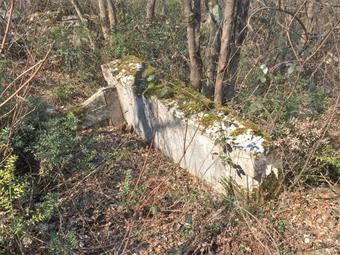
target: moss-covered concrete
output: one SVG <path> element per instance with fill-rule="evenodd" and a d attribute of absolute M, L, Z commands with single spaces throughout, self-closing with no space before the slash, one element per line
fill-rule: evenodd
<path fill-rule="evenodd" d="M 72 113 L 75 117 L 81 121 L 82 121 L 87 114 L 88 109 L 84 107 L 81 105 L 77 105 L 79 106 L 75 106 L 70 109 L 69 110 L 67 113 Z"/>
<path fill-rule="evenodd" d="M 253 135 L 263 137 L 264 139 L 263 146 L 267 148 L 270 146 L 271 141 L 270 136 L 254 123 L 250 121 L 241 119 L 231 108 L 224 106 L 219 106 L 215 107 L 214 102 L 189 86 L 183 82 L 170 76 L 162 74 L 158 69 L 146 64 L 140 58 L 133 56 L 126 56 L 119 60 L 119 64 L 116 66 L 117 72 L 130 75 L 134 75 L 136 79 L 135 86 L 135 90 L 138 95 L 148 98 L 154 96 L 169 105 L 176 105 L 177 109 L 182 112 L 185 117 L 189 117 L 202 112 L 201 117 L 198 118 L 198 122 L 203 129 L 207 129 L 217 123 L 223 121 L 223 117 L 228 116 L 239 124 L 240 126 L 229 135 L 235 138 L 240 135 L 244 134 L 250 129 Z M 135 66 L 138 65 L 139 69 Z"/>

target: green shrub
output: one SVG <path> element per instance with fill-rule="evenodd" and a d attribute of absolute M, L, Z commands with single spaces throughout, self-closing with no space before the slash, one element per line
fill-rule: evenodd
<path fill-rule="evenodd" d="M 50 29 L 49 38 L 55 43 L 50 57 L 52 65 L 50 68 L 59 69 L 66 73 L 74 75 L 84 82 L 89 82 L 101 79 L 100 72 L 98 75 L 98 69 L 100 69 L 101 59 L 100 53 L 94 50 L 89 47 L 88 36 L 89 32 L 87 28 L 83 26 L 71 28 L 67 28 L 57 25 Z"/>
<path fill-rule="evenodd" d="M 49 221 L 58 205 L 56 195 L 49 193 L 39 202 L 32 205 L 27 204 L 27 198 L 24 193 L 29 190 L 29 186 L 24 177 L 15 176 L 15 163 L 18 157 L 14 156 L 10 156 L 0 167 L 0 213 L 2 216 L 0 220 L 0 247 L 5 247 L 13 242 L 13 240 L 18 240 L 17 244 L 35 227 L 40 223 Z"/>
<path fill-rule="evenodd" d="M 66 254 L 76 247 L 78 243 L 76 236 L 71 232 L 67 232 L 66 234 L 54 234 L 51 239 L 48 245 L 48 250 L 50 254 L 54 254 L 57 255 L 62 254 Z"/>
<path fill-rule="evenodd" d="M 14 174 L 15 170 L 15 163 L 18 157 L 14 156 L 10 156 L 4 163 L 3 165 L 0 165 L 0 207 L 1 211 L 3 211 L 11 217 L 15 214 L 15 210 L 13 205 L 14 201 L 22 197 L 24 193 L 26 184 L 16 179 Z M 0 230 L 4 228 L 1 222 Z"/>
<path fill-rule="evenodd" d="M 70 100 L 72 96 L 72 92 L 71 91 L 67 86 L 63 85 L 57 87 L 52 90 L 52 96 L 55 102 L 60 103 L 66 103 Z"/>
<path fill-rule="evenodd" d="M 89 153 L 84 146 L 81 146 L 81 142 L 79 134 L 77 133 L 78 123 L 78 119 L 73 114 L 69 114 L 64 117 L 53 119 L 47 122 L 45 131 L 44 129 L 41 134 L 37 143 L 34 148 L 34 153 L 36 158 L 40 163 L 40 173 L 44 175 L 52 173 L 57 174 L 62 174 L 64 170 L 70 170 L 83 169 L 84 167 L 89 165 L 93 157 Z"/>
<path fill-rule="evenodd" d="M 324 169 L 325 175 L 331 178 L 334 182 L 338 182 L 340 177 L 340 149 L 334 149 L 330 144 L 326 144 L 322 146 L 322 147 L 316 158 L 322 165 Z"/>

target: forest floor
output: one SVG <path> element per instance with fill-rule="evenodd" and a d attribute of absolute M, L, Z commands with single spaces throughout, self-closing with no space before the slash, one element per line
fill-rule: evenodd
<path fill-rule="evenodd" d="M 260 204 L 242 201 L 232 196 L 218 196 L 206 185 L 166 158 L 159 152 L 132 133 L 124 131 L 121 127 L 104 127 L 102 128 L 83 131 L 83 138 L 91 141 L 91 149 L 96 155 L 95 166 L 85 173 L 76 172 L 68 176 L 64 186 L 60 186 L 59 201 L 62 205 L 56 219 L 40 228 L 48 231 L 60 229 L 74 233 L 79 241 L 74 254 L 340 254 L 340 205 L 339 190 L 335 187 L 327 187 L 283 193 L 278 199 Z M 40 250 L 36 250 L 31 254 L 38 254 Z"/>
<path fill-rule="evenodd" d="M 121 127 L 108 126 L 95 129 L 81 130 L 81 136 L 94 156 L 93 168 L 66 174 L 64 180 L 57 188 L 59 206 L 58 212 L 50 221 L 40 224 L 36 238 L 25 244 L 29 254 L 46 254 L 49 244 L 45 239 L 49 233 L 73 233 L 77 241 L 76 247 L 72 247 L 72 254 L 197 254 L 328 254 L 340 254 L 340 188 L 325 181 L 323 186 L 315 188 L 296 188 L 292 191 L 282 193 L 276 198 L 270 201 L 260 201 L 251 199 L 249 194 L 239 195 L 233 193 L 217 194 L 207 185 L 190 174 L 176 163 L 172 162 L 149 144 L 147 144 L 135 134 Z M 97 89 L 106 85 L 102 77 L 89 85 L 72 72 L 52 71 L 48 69 L 37 75 L 31 94 L 37 95 L 60 112 L 65 112 L 71 107 L 80 103 Z"/>
<path fill-rule="evenodd" d="M 57 216 L 51 222 L 40 225 L 43 231 L 61 231 L 75 233 L 78 243 L 72 254 L 242 254 L 340 254 L 340 188 L 330 184 L 315 188 L 303 188 L 288 192 L 283 192 L 279 197 L 269 201 L 254 201 L 246 195 L 240 196 L 232 194 L 217 195 L 211 188 L 165 157 L 151 145 L 147 144 L 134 133 L 127 131 L 122 127 L 108 126 L 95 129 L 82 130 L 81 135 L 95 156 L 95 166 L 85 172 L 74 172 L 66 177 L 65 183 L 58 188 L 60 208 Z M 46 84 L 36 87 L 34 92 L 59 111 L 64 111 L 81 102 L 103 84 L 87 85 L 72 77 L 57 73 L 38 75 L 39 84 Z M 42 241 L 36 240 L 36 245 L 31 254 L 43 254 L 46 249 Z"/>

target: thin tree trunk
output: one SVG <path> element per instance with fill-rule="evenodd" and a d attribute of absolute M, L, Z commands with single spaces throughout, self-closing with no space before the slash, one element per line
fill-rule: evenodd
<path fill-rule="evenodd" d="M 313 22 L 315 17 L 316 5 L 315 0 L 309 0 L 306 4 L 306 11 L 305 15 L 302 20 L 303 20 L 304 23 L 307 30 L 308 36 L 310 36 L 313 30 Z M 306 37 L 305 33 L 302 33 L 302 34 L 299 45 L 301 50 L 304 50 L 304 46 L 306 46 L 308 38 Z"/>
<path fill-rule="evenodd" d="M 106 40 L 109 39 L 110 33 L 107 19 L 106 12 L 105 0 L 98 0 L 99 14 L 101 26 L 102 31 L 104 39 Z"/>
<path fill-rule="evenodd" d="M 120 16 L 120 20 L 123 20 L 125 23 L 127 12 L 127 8 L 125 2 L 125 0 L 120 0 L 119 3 Z"/>
<path fill-rule="evenodd" d="M 225 78 L 229 56 L 230 47 L 229 47 L 231 36 L 234 10 L 235 4 L 235 0 L 226 0 L 224 11 L 224 18 L 222 31 L 221 42 L 221 46 L 217 68 L 217 72 L 215 86 L 214 101 L 217 105 L 223 103 L 223 86 Z"/>
<path fill-rule="evenodd" d="M 166 16 L 167 10 L 167 1 L 165 0 L 161 0 L 161 6 L 160 15 L 162 16 Z"/>
<path fill-rule="evenodd" d="M 223 19 L 222 11 L 220 6 L 217 0 L 206 0 L 205 4 L 208 11 L 209 19 L 208 17 L 209 27 L 209 38 L 206 56 L 207 62 L 206 72 L 207 80 L 206 84 L 204 84 L 203 88 L 203 93 L 208 97 L 213 97 L 214 91 L 215 78 L 216 70 L 216 66 L 218 59 L 218 55 L 220 48 L 221 38 L 221 31 L 220 27 Z"/>
<path fill-rule="evenodd" d="M 113 1 L 114 0 L 107 0 L 108 14 L 109 21 L 111 30 L 117 25 L 117 18 L 115 4 Z"/>
<path fill-rule="evenodd" d="M 79 19 L 82 23 L 86 23 L 87 21 L 84 17 L 82 13 L 81 8 L 77 0 L 71 0 L 71 2 L 76 12 Z"/>
<path fill-rule="evenodd" d="M 155 8 L 156 0 L 149 0 L 147 1 L 146 10 L 146 18 L 148 23 L 151 23 L 153 21 L 155 14 Z"/>
<path fill-rule="evenodd" d="M 3 37 L 2 42 L 0 46 L 0 56 L 2 55 L 5 49 L 6 41 L 9 34 L 12 22 L 12 17 L 14 9 L 14 0 L 11 0 L 9 4 L 9 8 L 6 14 L 7 18 L 7 22 L 5 30 Z"/>
<path fill-rule="evenodd" d="M 236 9 L 234 17 L 234 30 L 232 34 L 232 42 L 230 45 L 230 64 L 228 70 L 228 81 L 230 85 L 228 86 L 228 90 L 226 94 L 226 99 L 231 98 L 234 94 L 235 86 L 237 78 L 237 72 L 240 60 L 241 54 L 241 49 L 247 33 L 247 21 L 249 8 L 250 4 L 250 0 L 245 0 L 241 1 L 238 1 L 236 5 Z"/>
<path fill-rule="evenodd" d="M 200 54 L 199 35 L 196 34 L 199 28 L 198 20 L 200 22 L 200 7 L 200 3 L 199 5 L 200 0 L 185 0 L 184 4 L 184 8 L 187 19 L 187 34 L 188 48 L 190 63 L 190 78 L 191 84 L 196 90 L 200 91 L 201 87 L 202 62 Z"/>
<path fill-rule="evenodd" d="M 200 34 L 201 16 L 201 0 L 192 0 L 194 17 L 195 43 L 196 50 L 200 53 Z"/>
<path fill-rule="evenodd" d="M 89 33 L 88 37 L 89 41 L 90 44 L 92 49 L 95 49 L 95 42 L 91 34 L 91 32 L 89 28 L 88 27 L 88 23 L 86 19 L 84 17 L 82 13 L 81 8 L 77 0 L 71 0 L 71 2 L 75 10 L 80 21 L 87 29 Z"/>

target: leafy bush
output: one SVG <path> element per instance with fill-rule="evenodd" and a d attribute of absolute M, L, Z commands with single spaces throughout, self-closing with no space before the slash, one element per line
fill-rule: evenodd
<path fill-rule="evenodd" d="M 10 156 L 4 163 L 2 166 L 0 163 L 0 215 L 2 215 L 0 222 L 0 247 L 4 247 L 13 245 L 13 241 L 16 240 L 18 244 L 25 238 L 29 238 L 29 232 L 40 223 L 49 221 L 58 205 L 56 195 L 49 193 L 41 201 L 30 206 L 26 204 L 27 198 L 24 193 L 30 188 L 27 181 L 26 182 L 24 177 L 15 176 L 15 164 L 17 157 L 15 156 Z"/>
<path fill-rule="evenodd" d="M 64 254 L 71 251 L 74 247 L 76 247 L 78 242 L 76 237 L 72 232 L 68 232 L 65 234 L 60 234 L 58 235 L 54 234 L 50 240 L 48 249 L 50 254 L 56 254 L 54 255 Z"/>
<path fill-rule="evenodd" d="M 69 114 L 64 117 L 53 119 L 47 122 L 46 129 L 42 132 L 36 145 L 35 144 L 34 153 L 36 158 L 40 163 L 40 173 L 44 175 L 52 173 L 57 174 L 62 174 L 64 170 L 78 170 L 90 165 L 91 160 L 93 159 L 93 155 L 91 155 L 81 143 L 80 137 L 77 133 L 78 123 L 78 119 L 73 114 Z"/>
<path fill-rule="evenodd" d="M 1 217 L 0 224 L 0 253 L 16 253 L 16 251 L 24 249 L 24 243 L 29 246 L 33 241 L 30 235 L 34 232 L 40 233 L 39 229 L 42 223 L 47 223 L 53 218 L 56 209 L 60 206 L 58 202 L 58 196 L 54 191 L 53 187 L 67 171 L 86 170 L 92 168 L 91 161 L 93 157 L 85 142 L 81 141 L 78 129 L 78 121 L 74 115 L 70 114 L 52 119 L 48 119 L 46 112 L 46 104 L 37 98 L 31 98 L 22 109 L 25 117 L 19 120 L 14 128 L 3 125 L 0 131 L 0 147 L 2 153 L 0 163 L 0 213 Z M 66 250 L 75 243 L 71 235 L 65 235 L 65 239 L 62 235 L 58 240 L 52 238 L 51 252 L 57 249 Z M 5 155 L 2 148 L 7 151 Z M 17 156 L 5 156 L 7 155 L 19 155 Z M 61 254 L 56 251 L 54 254 Z"/>

